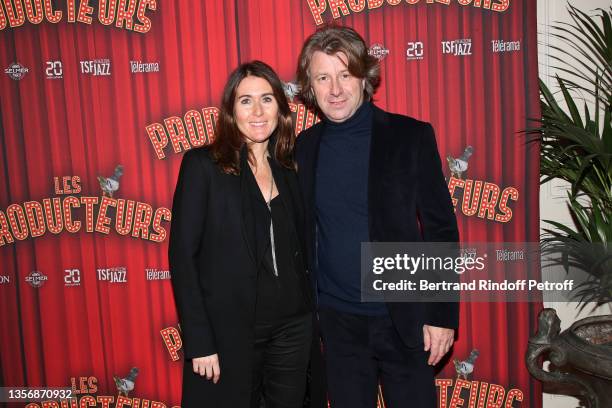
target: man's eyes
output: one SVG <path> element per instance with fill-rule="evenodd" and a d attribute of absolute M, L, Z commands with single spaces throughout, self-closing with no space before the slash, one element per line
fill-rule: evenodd
<path fill-rule="evenodd" d="M 349 79 L 353 76 L 349 73 L 343 73 L 339 75 L 341 79 Z M 316 79 L 320 82 L 327 81 L 329 78 L 329 76 L 320 76 Z"/>

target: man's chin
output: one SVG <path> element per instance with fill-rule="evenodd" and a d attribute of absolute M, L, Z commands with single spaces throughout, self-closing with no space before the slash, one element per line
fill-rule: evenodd
<path fill-rule="evenodd" d="M 348 119 L 351 116 L 346 112 L 333 112 L 329 114 L 325 116 L 331 121 L 336 122 L 342 122 Z"/>

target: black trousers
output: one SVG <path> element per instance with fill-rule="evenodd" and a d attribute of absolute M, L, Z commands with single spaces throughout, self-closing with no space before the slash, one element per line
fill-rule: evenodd
<path fill-rule="evenodd" d="M 255 323 L 255 340 L 253 372 L 253 384 L 251 396 L 251 408 L 259 408 L 263 399 L 266 408 L 302 408 L 306 391 L 307 371 L 310 355 L 310 349 L 312 341 L 312 315 L 310 312 L 303 315 L 273 323 Z"/>
<path fill-rule="evenodd" d="M 375 317 L 344 313 L 328 308 L 320 308 L 319 317 L 327 374 L 328 393 L 332 408 L 376 408 L 378 386 L 380 382 L 386 408 L 437 408 L 433 366 L 427 365 L 428 354 L 423 349 L 422 339 L 419 347 L 409 348 L 402 342 L 389 316 Z"/>

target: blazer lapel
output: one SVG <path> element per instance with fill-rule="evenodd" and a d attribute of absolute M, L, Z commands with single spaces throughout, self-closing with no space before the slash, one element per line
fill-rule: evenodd
<path fill-rule="evenodd" d="M 290 187 L 289 183 L 291 183 L 291 171 L 283 167 L 271 159 L 270 164 L 277 188 L 279 192 L 279 196 L 290 217 L 293 231 L 297 236 L 297 228 L 299 217 L 303 210 L 300 200 L 300 196 L 296 197 L 296 186 Z"/>
<path fill-rule="evenodd" d="M 373 105 L 374 112 L 370 148 L 368 179 L 368 221 L 370 240 L 375 242 L 376 238 L 373 234 L 375 224 L 373 218 L 377 213 L 376 208 L 378 208 L 378 200 L 384 199 L 379 191 L 384 173 L 383 168 L 385 161 L 386 151 L 391 145 L 384 139 L 389 130 L 388 128 L 389 124 L 385 112 Z"/>
<path fill-rule="evenodd" d="M 255 255 L 256 233 L 255 221 L 250 194 L 250 191 L 247 176 L 249 171 L 247 159 L 248 157 L 248 151 L 245 144 L 241 150 L 240 155 L 240 162 L 241 166 L 240 177 L 240 194 L 242 211 L 241 212 L 243 238 L 246 244 L 250 256 L 254 263 L 256 263 L 257 259 Z"/>
<path fill-rule="evenodd" d="M 315 191 L 316 171 L 319 155 L 319 150 L 323 129 L 325 125 L 321 124 L 320 126 L 313 126 L 311 133 L 307 137 L 312 139 L 308 145 L 309 148 L 307 154 L 312 156 L 314 160 L 305 160 L 306 165 L 304 169 L 299 168 L 298 170 L 308 176 L 303 178 L 306 182 L 304 184 L 304 196 L 307 201 L 307 209 L 314 211 L 315 205 Z"/>

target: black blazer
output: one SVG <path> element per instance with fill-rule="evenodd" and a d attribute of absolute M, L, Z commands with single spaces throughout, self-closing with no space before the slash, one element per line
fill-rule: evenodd
<path fill-rule="evenodd" d="M 269 230 L 261 231 L 254 219 L 246 176 L 248 170 L 246 148 L 241 155 L 242 172 L 240 176 L 224 174 L 212 160 L 208 148 L 191 149 L 184 155 L 174 196 L 169 248 L 169 258 L 173 288 L 181 327 L 185 360 L 217 353 L 220 361 L 221 375 L 219 383 L 215 384 L 205 378 L 193 373 L 190 361 L 186 361 L 183 376 L 182 407 L 247 407 L 250 403 L 256 296 L 257 271 L 266 246 L 257 244 L 269 239 Z M 271 168 L 283 203 L 292 215 L 293 225 L 301 245 L 293 250 L 297 265 L 304 264 L 304 235 L 303 206 L 295 173 L 271 161 Z M 301 286 L 308 302 L 312 305 L 306 268 L 299 268 Z"/>
<path fill-rule="evenodd" d="M 368 217 L 370 242 L 458 242 L 459 236 L 453 206 L 443 174 L 432 125 L 406 116 L 388 113 L 374 106 L 374 110 L 370 151 L 368 185 Z M 298 165 L 298 177 L 305 201 L 306 230 L 308 263 L 316 282 L 315 253 L 316 238 L 315 229 L 316 222 L 315 207 L 315 173 L 321 136 L 325 125 L 323 121 L 302 132 L 298 138 L 296 149 L 296 158 Z M 457 329 L 459 316 L 458 303 L 392 303 L 387 303 L 391 318 L 403 341 L 408 345 L 415 345 L 422 342 L 422 324 Z"/>

